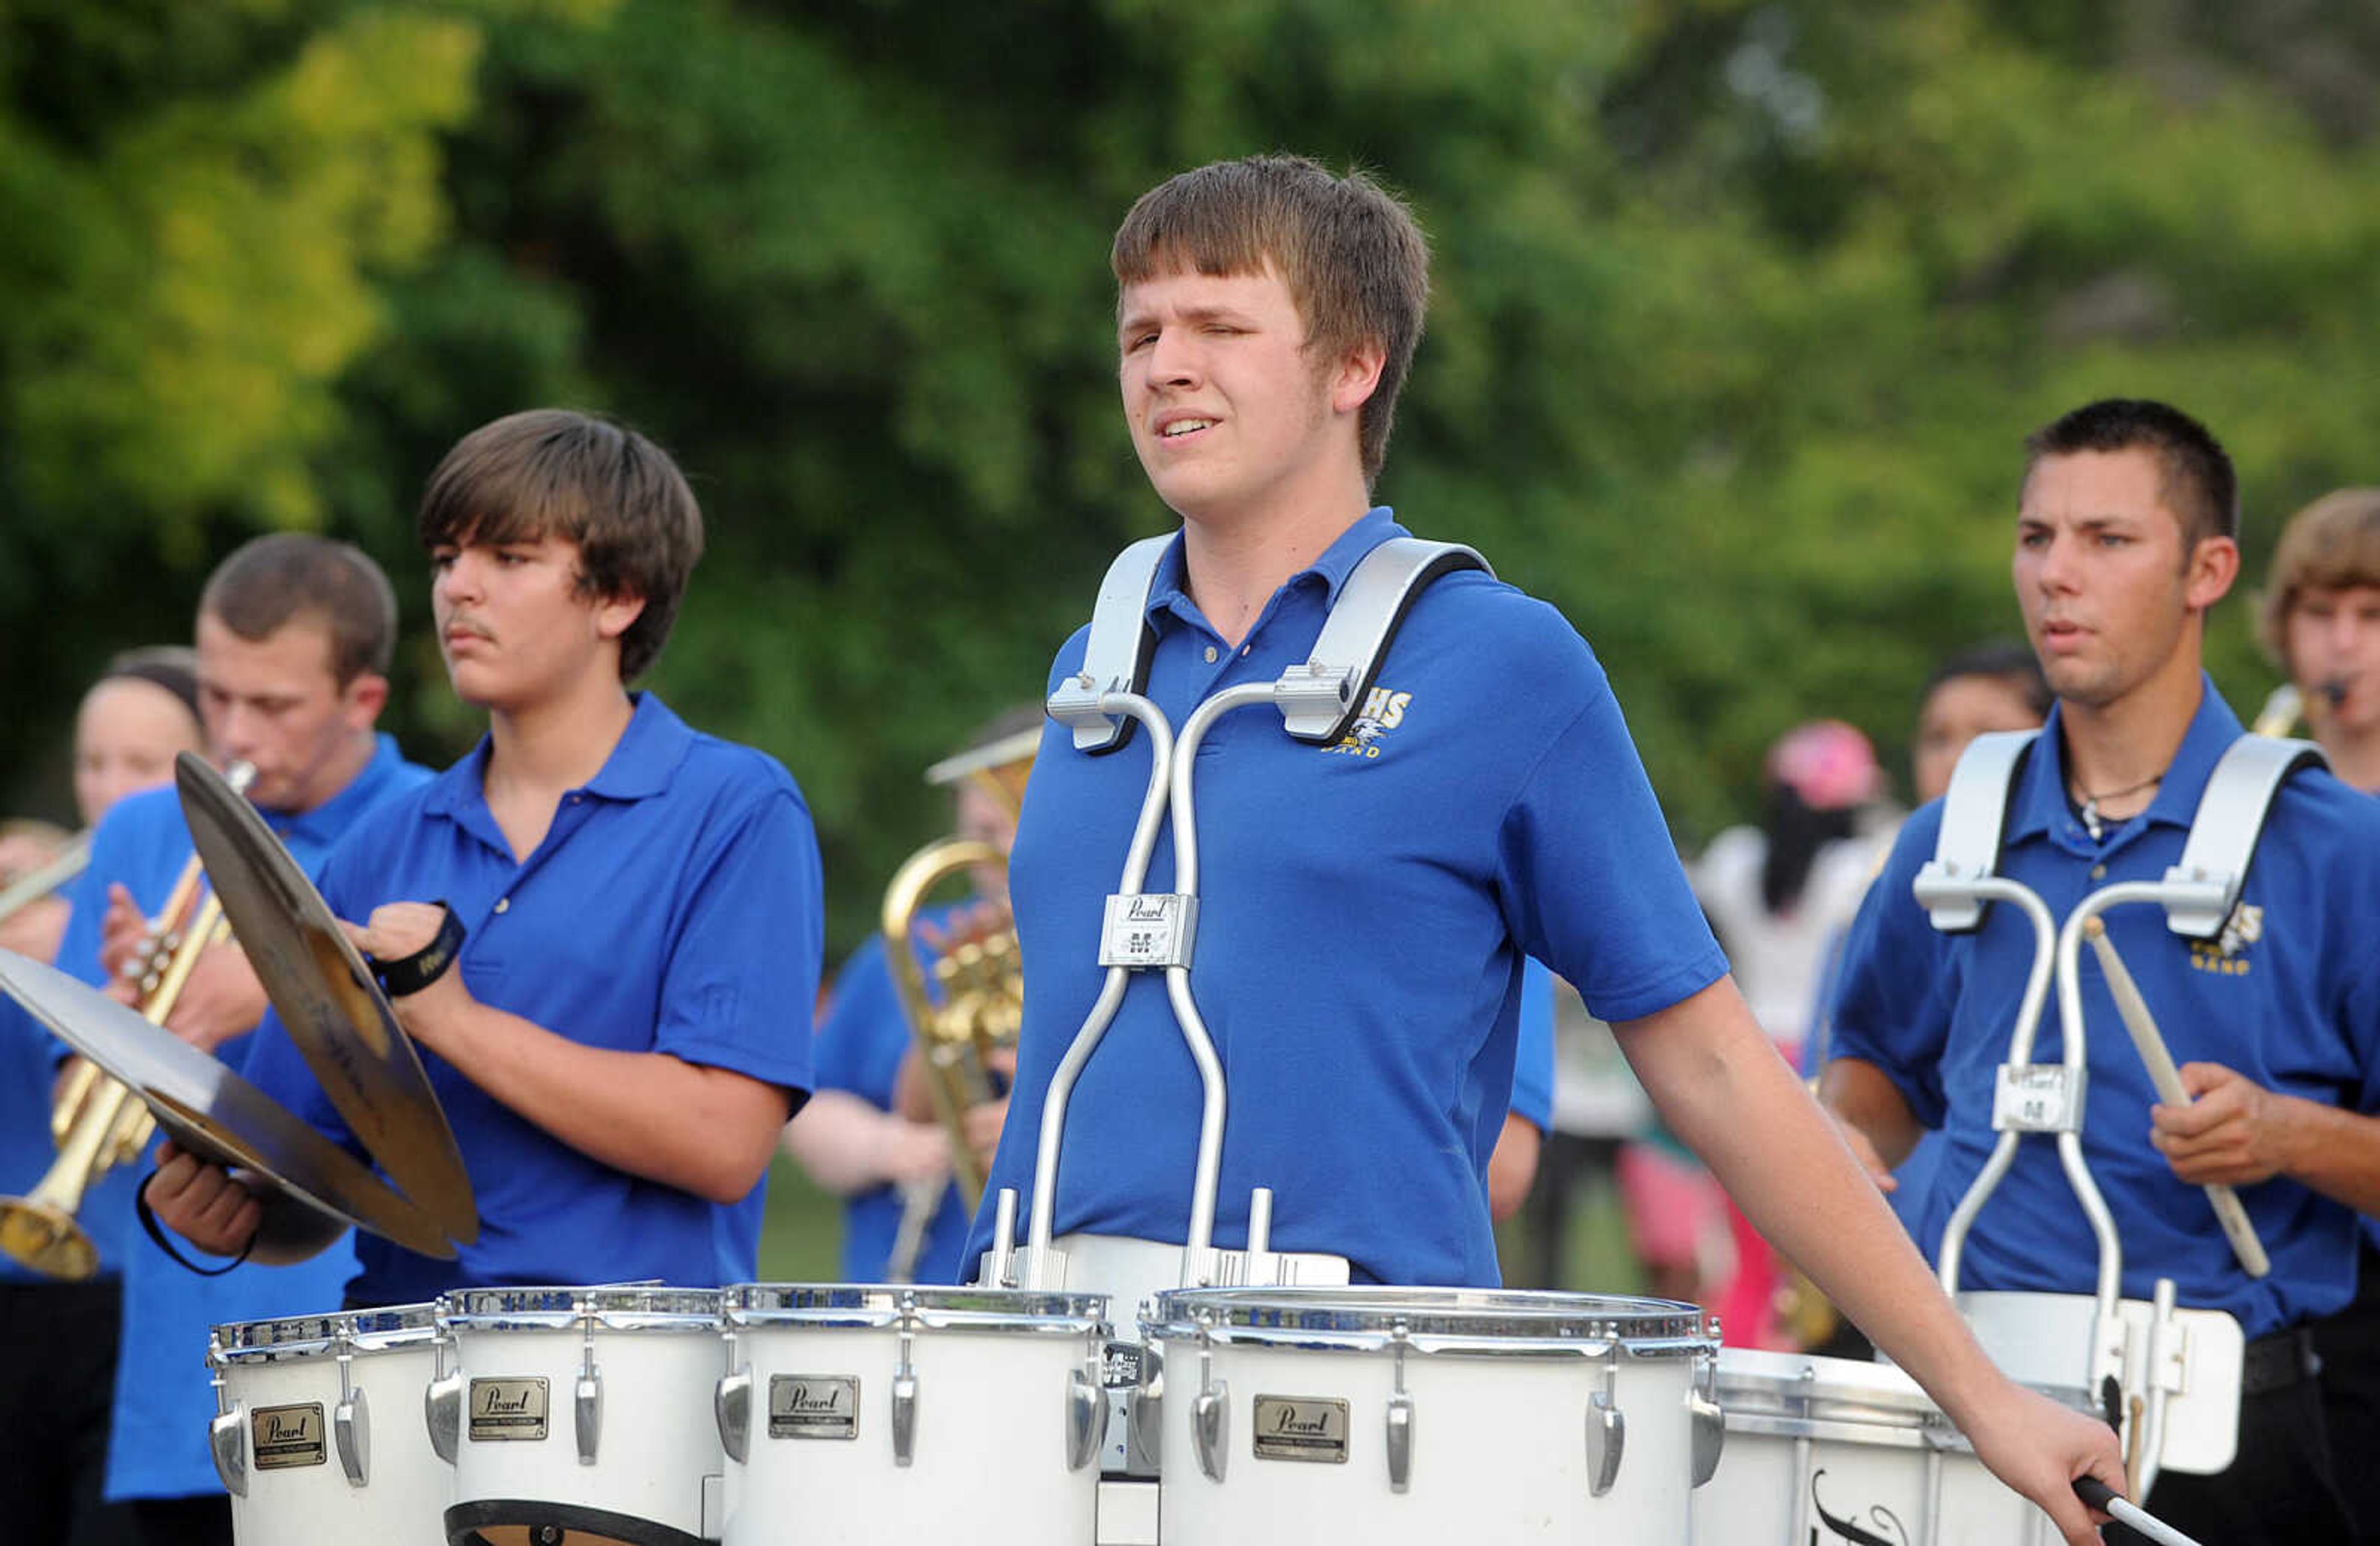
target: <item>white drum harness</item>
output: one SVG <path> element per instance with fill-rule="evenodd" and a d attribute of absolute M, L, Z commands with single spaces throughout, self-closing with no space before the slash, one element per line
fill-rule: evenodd
<path fill-rule="evenodd" d="M 2065 1175 L 2098 1242 L 2097 1281 L 2094 1296 L 1970 1294 L 1961 1302 L 1997 1359 L 2019 1379 L 2079 1384 L 2112 1394 L 2111 1420 L 2138 1418 L 2128 1425 L 2135 1495 L 2144 1495 L 2159 1467 L 2209 1473 L 2228 1466 L 2235 1444 L 2241 1335 L 2236 1321 L 2221 1312 L 2176 1309 L 2172 1280 L 2160 1280 L 2153 1302 L 2120 1300 L 2121 1245 L 2115 1222 L 2087 1167 L 2081 1142 L 2088 1065 L 2078 959 L 2087 936 L 2162 1101 L 2186 1103 L 2179 1075 L 2098 918 L 2127 902 L 2161 905 L 2170 931 L 2192 940 L 2216 940 L 2237 907 L 2272 800 L 2299 768 L 2327 765 L 2313 743 L 2243 735 L 2224 752 L 2201 796 L 2180 860 L 2157 882 L 2116 882 L 2088 895 L 2059 925 L 2032 889 L 1997 873 L 2011 792 L 2038 732 L 2004 732 L 1980 736 L 1961 756 L 1948 793 L 1934 858 L 1921 869 L 1912 889 L 1936 930 L 1955 933 L 1978 929 L 1991 902 L 2009 901 L 2033 923 L 2036 949 L 1994 1097 L 1995 1148 L 1945 1226 L 1938 1268 L 1944 1289 L 1957 1296 L 1964 1240 L 2027 1133 L 2053 1136 Z M 2270 1267 L 2245 1211 L 2228 1187 L 2208 1187 L 2209 1199 L 2244 1272 L 2261 1278 Z M 2054 972 L 2062 1024 L 2062 1057 L 2056 1065 L 2032 1062 L 2033 1042 Z M 2040 1348 L 2038 1321 L 2059 1321 L 2060 1350 Z M 2087 1345 L 2082 1371 L 2070 1360 L 2078 1338 Z"/>

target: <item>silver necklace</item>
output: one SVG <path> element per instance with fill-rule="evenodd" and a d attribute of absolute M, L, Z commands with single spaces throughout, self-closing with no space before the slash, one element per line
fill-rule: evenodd
<path fill-rule="evenodd" d="M 2119 798 L 2159 785 L 2164 775 L 2162 771 L 2156 774 L 2118 789 L 2095 793 L 2081 791 L 2083 799 L 2079 815 L 2094 843 L 2103 840 L 2104 825 L 2099 810 L 2100 801 Z"/>

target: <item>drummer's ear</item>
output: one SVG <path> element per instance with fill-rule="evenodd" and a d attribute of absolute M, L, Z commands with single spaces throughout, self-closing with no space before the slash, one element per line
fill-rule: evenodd
<path fill-rule="evenodd" d="M 346 686 L 343 692 L 343 712 L 351 727 L 358 730 L 370 730 L 389 698 L 389 684 L 386 678 L 373 672 L 366 671 L 358 674 Z"/>

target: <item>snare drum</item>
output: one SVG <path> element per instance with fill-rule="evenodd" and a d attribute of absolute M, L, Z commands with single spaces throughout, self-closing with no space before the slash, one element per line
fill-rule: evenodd
<path fill-rule="evenodd" d="M 1676 1542 L 1687 1532 L 1689 1491 L 1716 1458 L 1718 1412 L 1698 1394 L 1717 1345 L 1695 1307 L 1669 1301 L 1557 1293 L 1388 1287 L 1187 1289 L 1159 1295 L 1134 1418 L 1137 1429 L 1157 1430 L 1162 1477 L 1160 1536 L 1168 1546 L 1244 1546 L 1257 1540 L 1318 1540 Z"/>
<path fill-rule="evenodd" d="M 720 1366 L 718 1290 L 608 1286 L 472 1290 L 441 1299 L 438 1322 L 451 1339 L 455 1365 L 431 1386 L 429 1407 L 431 1440 L 454 1467 L 453 1502 L 445 1516 L 447 1538 L 457 1546 L 691 1546 L 716 1538 L 722 1457 L 710 1407 Z"/>
<path fill-rule="evenodd" d="M 1108 1412 L 1100 1369 L 1107 1333 L 1105 1296 L 1002 1289 L 815 1284 L 748 1285 L 724 1291 L 728 1374 L 719 1382 L 717 1418 L 727 1458 L 724 1541 L 733 1546 L 794 1540 L 841 1546 L 965 1540 L 992 1546 L 1089 1546 L 1095 1538 L 1099 1446 Z"/>
<path fill-rule="evenodd" d="M 235 1538 L 240 1546 L 308 1546 L 327 1540 L 408 1546 L 445 1546 L 443 1514 L 450 1500 L 451 1473 L 433 1451 L 421 1418 L 423 1393 L 431 1380 L 437 1331 L 431 1306 L 232 1323 L 212 1328 L 208 1352 L 220 1414 L 212 1425 L 211 1450 L 230 1497 Z"/>
<path fill-rule="evenodd" d="M 1881 1540 L 1891 1546 L 2053 1546 L 2058 1538 L 2047 1516 L 1989 1474 L 1949 1419 L 1907 1373 L 1887 1364 L 1727 1347 L 1718 1357 L 1718 1394 L 1727 1427 L 1723 1458 L 1713 1482 L 1694 1495 L 1692 1540 L 1698 1546 L 1804 1546 L 1811 1540 Z"/>

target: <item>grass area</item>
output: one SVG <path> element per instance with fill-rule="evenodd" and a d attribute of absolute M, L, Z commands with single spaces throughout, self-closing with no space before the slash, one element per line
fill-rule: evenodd
<path fill-rule="evenodd" d="M 759 1280 L 778 1283 L 831 1282 L 838 1280 L 842 1235 L 842 1205 L 840 1199 L 820 1189 L 797 1166 L 781 1155 L 773 1164 L 770 1177 L 766 1214 L 759 1248 Z"/>

